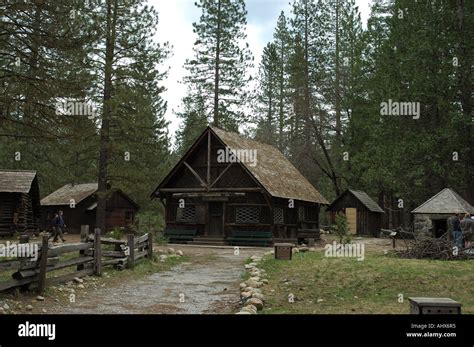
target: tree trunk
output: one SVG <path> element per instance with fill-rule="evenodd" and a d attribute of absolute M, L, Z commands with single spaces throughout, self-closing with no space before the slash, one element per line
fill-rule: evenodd
<path fill-rule="evenodd" d="M 336 0 L 336 12 L 335 35 L 335 102 L 336 124 L 336 136 L 337 144 L 340 145 L 341 141 L 341 117 L 340 84 L 340 76 L 339 53 L 339 2 L 340 1 Z"/>
<path fill-rule="evenodd" d="M 107 8 L 106 43 L 106 48 L 104 78 L 103 109 L 103 114 L 100 132 L 99 166 L 98 181 L 97 205 L 96 222 L 96 227 L 101 229 L 105 234 L 106 201 L 107 195 L 108 162 L 110 154 L 110 140 L 109 136 L 110 118 L 112 113 L 111 106 L 111 95 L 114 51 L 116 36 L 117 0 L 107 0 L 106 4 Z"/>
<path fill-rule="evenodd" d="M 215 63 L 214 96 L 213 124 L 215 127 L 219 126 L 219 78 L 220 60 L 221 26 L 221 0 L 219 0 L 218 3 L 217 24 L 216 43 Z"/>

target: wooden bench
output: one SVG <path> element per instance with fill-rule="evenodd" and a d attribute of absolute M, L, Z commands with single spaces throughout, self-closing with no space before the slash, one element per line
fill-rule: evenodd
<path fill-rule="evenodd" d="M 234 231 L 232 236 L 227 239 L 230 245 L 245 245 L 266 246 L 271 245 L 272 241 L 272 232 L 266 231 Z"/>
<path fill-rule="evenodd" d="M 188 241 L 193 241 L 193 240 L 197 233 L 197 229 L 174 229 L 166 228 L 164 231 L 164 236 L 168 238 L 170 242 L 182 243 L 186 243 Z"/>

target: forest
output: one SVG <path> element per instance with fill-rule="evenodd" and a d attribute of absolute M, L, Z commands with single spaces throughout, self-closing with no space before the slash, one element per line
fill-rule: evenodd
<path fill-rule="evenodd" d="M 199 0 L 188 5 L 198 7 L 202 15 L 193 25 L 194 36 L 193 55 L 186 58 L 186 75 L 182 81 L 186 94 L 174 116 L 181 120 L 177 134 L 170 133 L 165 115 L 168 101 L 164 97 L 167 81 L 167 61 L 173 53 L 173 42 L 160 41 L 160 32 L 156 31 L 160 13 L 145 0 L 3 0 L 0 5 L 0 169 L 37 170 L 43 197 L 67 183 L 99 182 L 97 225 L 103 224 L 108 184 L 123 189 L 146 211 L 162 211 L 159 203 L 149 198 L 154 188 L 208 124 L 236 132 L 277 147 L 329 201 L 348 188 L 360 189 L 375 197 L 386 211 L 409 211 L 443 188 L 451 187 L 470 201 L 474 201 L 474 131 L 472 78 L 474 2 L 462 0 L 372 0 L 367 25 L 362 22 L 355 0 L 291 0 L 291 12 L 281 13 L 274 25 L 274 36 L 262 51 L 257 75 L 252 76 L 250 70 L 255 60 L 248 46 L 246 1 L 242 0 Z"/>

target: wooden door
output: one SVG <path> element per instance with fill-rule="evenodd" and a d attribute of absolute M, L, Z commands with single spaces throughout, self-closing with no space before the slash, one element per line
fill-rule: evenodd
<path fill-rule="evenodd" d="M 346 208 L 346 217 L 348 224 L 349 234 L 357 234 L 357 209 L 355 208 Z"/>
<path fill-rule="evenodd" d="M 208 213 L 209 218 L 208 223 L 208 236 L 222 236 L 223 234 L 222 226 L 223 226 L 223 202 L 209 202 Z"/>

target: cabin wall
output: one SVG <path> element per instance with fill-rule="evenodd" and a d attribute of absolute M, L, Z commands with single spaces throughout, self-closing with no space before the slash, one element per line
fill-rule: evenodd
<path fill-rule="evenodd" d="M 52 219 L 55 213 L 62 209 L 66 227 L 66 231 L 74 233 L 80 232 L 81 225 L 89 225 L 89 230 L 93 230 L 96 225 L 96 207 L 92 210 L 87 209 L 96 202 L 96 196 L 90 196 L 79 203 L 73 208 L 64 205 L 48 206 L 42 206 L 42 210 L 41 225 L 43 230 L 51 230 L 52 226 Z M 114 192 L 107 201 L 106 218 L 106 233 L 117 227 L 126 227 L 131 224 L 135 219 L 138 209 L 126 199 L 119 192 Z"/>
<path fill-rule="evenodd" d="M 37 198 L 30 194 L 20 193 L 0 193 L 0 235 L 10 235 L 16 231 L 19 232 L 38 232 L 39 230 L 40 211 L 37 207 Z"/>
<path fill-rule="evenodd" d="M 253 193 L 246 193 L 244 197 L 230 197 L 224 201 L 207 202 L 202 198 L 184 198 L 185 206 L 195 210 L 195 220 L 185 222 L 178 220 L 179 199 L 173 198 L 172 194 L 168 194 L 165 212 L 167 227 L 173 229 L 197 230 L 197 236 L 209 236 L 230 237 L 236 231 L 271 231 L 275 239 L 297 239 L 299 228 L 319 230 L 319 204 L 309 203 L 298 201 L 294 201 L 294 207 L 289 207 L 288 199 L 267 199 L 263 193 Z M 219 221 L 222 225 L 217 235 L 211 232 L 209 223 L 218 223 L 212 220 L 212 211 L 216 205 L 220 205 L 217 209 L 223 216 Z M 272 204 L 274 210 L 280 209 L 284 220 L 274 220 L 280 216 L 273 213 L 270 204 Z M 258 220 L 244 221 L 241 217 L 258 215 Z M 303 215 L 299 212 L 300 208 L 304 209 Z M 216 216 L 222 216 L 219 212 Z"/>
<path fill-rule="evenodd" d="M 356 208 L 357 212 L 357 234 L 377 237 L 382 227 L 383 214 L 369 211 L 365 205 L 363 204 L 351 194 L 346 194 L 340 198 L 328 211 L 331 223 L 335 223 L 335 218 L 337 213 L 341 212 L 345 214 L 346 208 Z"/>
<path fill-rule="evenodd" d="M 193 146 L 188 156 L 183 158 L 183 164 L 179 166 L 158 190 L 165 206 L 166 227 L 170 229 L 176 229 L 197 230 L 197 236 L 217 237 L 221 238 L 230 237 L 237 231 L 268 231 L 273 233 L 274 238 L 297 238 L 298 228 L 315 230 L 319 228 L 319 204 L 296 201 L 293 208 L 289 208 L 289 200 L 270 197 L 245 168 L 239 163 L 218 162 L 218 156 L 219 150 L 225 150 L 225 146 L 212 134 L 210 153 L 210 177 L 211 187 L 205 190 L 208 172 L 208 145 L 207 136 Z M 299 217 L 299 208 L 304 210 L 304 218 Z M 180 199 L 184 202 L 184 207 L 179 205 Z M 185 165 L 191 166 L 192 171 Z"/>

